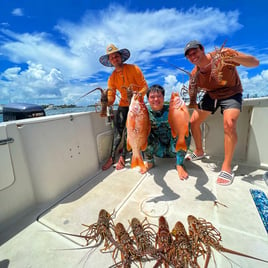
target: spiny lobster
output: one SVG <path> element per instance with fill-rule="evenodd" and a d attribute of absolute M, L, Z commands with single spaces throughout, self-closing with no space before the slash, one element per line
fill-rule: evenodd
<path fill-rule="evenodd" d="M 209 262 L 211 255 L 211 247 L 220 252 L 224 252 L 241 256 L 249 258 L 268 263 L 268 261 L 255 257 L 239 252 L 223 247 L 220 243 L 221 239 L 221 235 L 219 231 L 209 222 L 204 219 L 200 218 L 198 219 L 192 215 L 189 215 L 187 219 L 188 220 L 189 228 L 189 235 L 191 242 L 197 244 L 201 243 L 205 246 L 207 255 L 204 267 L 208 267 Z M 203 254 L 198 248 L 199 247 L 195 247 L 192 249 Z"/>
<path fill-rule="evenodd" d="M 155 248 L 159 251 L 157 252 L 161 253 L 160 258 L 154 266 L 154 268 L 160 267 L 162 263 L 164 264 L 165 268 L 168 268 L 170 263 L 169 257 L 168 255 L 172 247 L 172 244 L 173 240 L 170 232 L 168 223 L 164 216 L 159 216 L 158 231 L 156 235 L 155 244 Z"/>
<path fill-rule="evenodd" d="M 169 260 L 170 258 L 172 264 L 176 267 L 190 267 L 199 267 L 198 263 L 197 262 L 197 258 L 200 256 L 194 252 L 193 252 L 192 248 L 192 244 L 190 240 L 186 230 L 182 222 L 181 221 L 177 221 L 171 233 L 174 238 L 171 249 L 169 253 Z"/>
<path fill-rule="evenodd" d="M 164 267 L 187 268 L 187 267 L 200 268 L 198 261 L 199 257 L 204 257 L 204 268 L 207 268 L 212 254 L 212 248 L 221 253 L 230 253 L 268 263 L 268 261 L 226 248 L 220 244 L 221 240 L 221 234 L 211 223 L 202 218 L 197 218 L 192 215 L 187 216 L 188 226 L 188 234 L 182 222 L 178 220 L 170 233 L 168 222 L 164 216 L 159 217 L 157 233 L 153 228 L 154 224 L 150 224 L 146 218 L 142 221 L 134 217 L 129 223 L 132 230 L 132 234 L 126 230 L 123 224 L 119 222 L 114 226 L 113 218 L 114 212 L 110 214 L 105 209 L 101 209 L 96 223 L 89 225 L 81 224 L 87 228 L 78 235 L 59 232 L 57 233 L 80 237 L 86 239 L 86 248 L 95 248 L 99 246 L 104 242 L 104 248 L 100 250 L 103 252 L 112 249 L 112 256 L 114 263 L 110 268 L 118 267 L 129 268 L 134 264 L 142 268 L 143 263 L 150 261 L 156 261 L 153 267 L 156 268 L 164 265 Z M 117 261 L 119 253 L 121 258 Z M 94 241 L 96 243 L 91 245 Z"/>
<path fill-rule="evenodd" d="M 101 93 L 101 97 L 100 101 L 101 105 L 101 111 L 100 116 L 102 117 L 106 117 L 107 115 L 108 98 L 108 91 L 111 89 L 105 89 L 105 90 L 99 87 L 98 87 L 94 89 L 81 96 L 77 101 L 86 96 L 92 93 L 97 90 L 99 90 Z"/>
<path fill-rule="evenodd" d="M 114 223 L 112 218 L 113 214 L 108 213 L 106 210 L 102 209 L 99 212 L 99 214 L 97 222 L 90 225 L 82 224 L 82 226 L 88 227 L 79 234 L 73 234 L 62 232 L 57 232 L 57 233 L 70 236 L 79 237 L 85 239 L 86 241 L 85 247 L 90 248 L 94 248 L 100 246 L 104 241 L 104 247 L 105 248 L 101 249 L 101 252 L 106 250 L 112 247 L 113 246 L 120 248 L 120 244 L 118 244 L 114 238 L 112 233 L 111 230 L 114 230 Z M 95 245 L 89 246 L 93 241 L 95 241 Z"/>
<path fill-rule="evenodd" d="M 147 254 L 151 256 L 156 254 L 156 250 L 153 245 L 153 244 L 155 237 L 155 232 L 152 228 L 150 224 L 148 222 L 146 217 L 142 222 L 136 218 L 132 218 L 130 225 L 132 229 L 133 235 L 133 237 L 137 245 L 137 248 L 142 255 L 142 256 L 146 256 Z"/>
<path fill-rule="evenodd" d="M 215 48 L 215 52 L 214 53 L 210 53 L 212 54 L 211 67 L 211 71 L 210 80 L 211 78 L 217 81 L 217 83 L 221 85 L 221 86 L 225 86 L 227 84 L 227 80 L 223 80 L 223 76 L 222 71 L 223 67 L 227 65 L 233 66 L 237 66 L 237 64 L 233 62 L 226 62 L 227 58 L 229 60 L 238 55 L 237 51 L 234 50 L 229 48 L 224 48 L 226 41 L 222 44 L 222 45 L 220 49 Z"/>
<path fill-rule="evenodd" d="M 113 256 L 112 256 L 115 263 L 115 265 L 117 265 L 121 263 L 124 268 L 131 267 L 131 263 L 135 262 L 139 262 L 140 267 L 142 267 L 141 260 L 142 262 L 142 257 L 138 250 L 136 249 L 134 240 L 132 239 L 122 223 L 120 223 L 120 222 L 116 224 L 115 229 L 115 236 L 117 239 L 118 244 L 120 244 L 121 248 L 117 248 L 116 246 L 113 252 Z M 119 263 L 115 262 L 119 252 L 120 251 L 121 256 L 121 260 Z"/>

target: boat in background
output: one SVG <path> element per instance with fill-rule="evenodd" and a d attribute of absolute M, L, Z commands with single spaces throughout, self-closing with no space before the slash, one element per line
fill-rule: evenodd
<path fill-rule="evenodd" d="M 97 221 L 98 213 L 102 208 L 114 214 L 114 223 L 121 222 L 127 228 L 131 219 L 135 217 L 142 221 L 146 217 L 149 222 L 157 225 L 160 216 L 165 216 L 171 229 L 179 220 L 187 227 L 187 216 L 192 215 L 203 218 L 212 223 L 221 233 L 223 245 L 228 248 L 267 260 L 268 240 L 264 214 L 256 204 L 257 196 L 252 193 L 263 193 L 267 198 L 268 188 L 263 178 L 267 175 L 268 165 L 267 121 L 268 109 L 268 98 L 245 99 L 238 123 L 238 141 L 233 162 L 235 177 L 233 184 L 226 187 L 217 185 L 216 180 L 224 156 L 222 116 L 218 111 L 203 124 L 203 142 L 206 153 L 206 158 L 193 162 L 185 161 L 185 166 L 189 174 L 189 179 L 185 181 L 179 180 L 174 159 L 156 159 L 156 166 L 144 175 L 140 174 L 138 170 L 130 168 L 130 155 L 125 169 L 118 171 L 112 168 L 106 171 L 101 171 L 101 165 L 109 156 L 113 132 L 110 123 L 97 112 L 68 113 L 0 123 L 0 246 L 0 267 L 20 268 L 25 267 L 109 267 L 114 265 L 112 251 L 108 253 L 99 252 L 103 245 L 98 248 L 76 249 L 86 244 L 84 239 L 61 234 L 59 232 L 79 234 L 86 228 L 82 224 L 89 225 Z M 223 254 L 215 251 L 208 267 L 258 267 L 267 267 L 267 263 L 235 255 Z M 147 267 L 154 267 L 155 261 L 143 263 Z M 192 141 L 191 149 L 195 148 Z"/>

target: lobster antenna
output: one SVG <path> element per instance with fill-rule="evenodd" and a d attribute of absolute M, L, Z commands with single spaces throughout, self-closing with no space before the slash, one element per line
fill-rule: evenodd
<path fill-rule="evenodd" d="M 99 91 L 103 92 L 103 89 L 99 87 L 96 88 L 86 93 L 78 98 L 75 102 L 75 103 L 79 101 L 81 99 L 88 95 L 97 90 L 101 90 Z"/>
<path fill-rule="evenodd" d="M 189 75 L 190 77 L 191 75 L 192 74 L 188 71 L 184 70 L 184 69 L 177 66 L 173 64 L 168 62 L 169 61 L 163 60 L 162 61 L 168 64 L 173 67 L 174 67 L 179 70 Z"/>
<path fill-rule="evenodd" d="M 222 50 L 225 45 L 227 41 L 227 40 L 226 38 L 222 45 L 220 49 L 220 52 Z"/>

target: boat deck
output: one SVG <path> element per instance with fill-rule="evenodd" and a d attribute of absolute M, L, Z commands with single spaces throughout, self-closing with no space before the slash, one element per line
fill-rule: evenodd
<path fill-rule="evenodd" d="M 128 228 L 129 222 L 133 217 L 143 220 L 146 216 L 149 223 L 158 224 L 159 216 L 164 215 L 168 222 L 171 230 L 177 221 L 181 221 L 188 229 L 187 218 L 189 214 L 209 220 L 222 234 L 222 246 L 260 258 L 268 259 L 268 238 L 267 233 L 251 195 L 250 189 L 256 189 L 263 190 L 268 196 L 268 188 L 263 179 L 264 169 L 258 169 L 238 163 L 235 166 L 235 180 L 231 186 L 220 186 L 216 184 L 217 175 L 220 170 L 220 161 L 208 157 L 194 162 L 186 161 L 185 165 L 190 177 L 185 181 L 180 181 L 176 172 L 174 159 L 156 159 L 156 166 L 146 174 L 142 175 L 135 169 L 129 169 L 129 162 L 124 170 L 118 171 L 111 169 L 99 173 L 59 202 L 39 215 L 35 221 L 28 225 L 10 239 L 5 241 L 5 235 L 1 235 L 0 268 L 27 267 L 108 267 L 113 265 L 112 253 L 100 253 L 102 246 L 92 249 L 78 249 L 85 245 L 85 240 L 76 237 L 61 235 L 53 231 L 78 234 L 86 228 L 82 224 L 89 225 L 96 222 L 100 209 L 104 209 L 111 213 L 114 211 L 114 223 L 121 222 Z M 225 256 L 214 251 L 215 264 L 212 256 L 209 267 L 268 267 L 268 264 L 258 261 L 235 255 L 225 253 Z M 143 267 L 154 267 L 155 261 L 143 263 Z M 200 264 L 204 261 L 200 257 Z"/>

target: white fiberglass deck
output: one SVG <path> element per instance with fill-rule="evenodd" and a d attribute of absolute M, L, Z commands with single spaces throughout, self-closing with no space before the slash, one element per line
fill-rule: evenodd
<path fill-rule="evenodd" d="M 120 171 L 113 169 L 100 173 L 77 190 L 40 215 L 36 221 L 29 225 L 6 242 L 1 245 L 0 254 L 0 267 L 6 268 L 37 267 L 95 267 L 108 267 L 114 264 L 110 253 L 100 253 L 101 247 L 92 250 L 88 249 L 72 250 L 85 244 L 83 239 L 59 235 L 51 230 L 79 234 L 84 228 L 81 223 L 89 225 L 97 221 L 99 210 L 103 208 L 109 212 L 116 211 L 114 222 L 121 222 L 128 228 L 129 222 L 134 216 L 142 220 L 146 217 L 150 223 L 158 224 L 158 216 L 165 215 L 171 230 L 177 221 L 182 221 L 188 229 L 187 216 L 191 214 L 197 217 L 201 217 L 212 223 L 222 234 L 222 246 L 260 258 L 268 259 L 268 237 L 265 229 L 252 198 L 249 189 L 261 189 L 268 195 L 268 187 L 262 179 L 265 170 L 251 168 L 237 163 L 235 172 L 236 176 L 233 184 L 227 187 L 219 186 L 215 183 L 221 163 L 208 158 L 194 162 L 186 161 L 185 165 L 190 175 L 189 180 L 183 181 L 179 180 L 173 159 L 156 159 L 156 166 L 145 175 L 141 175 L 138 171 L 128 167 Z M 209 267 L 267 267 L 268 264 L 238 256 L 229 254 L 225 254 L 230 260 L 214 251 L 216 266 L 212 258 Z M 152 267 L 156 262 L 144 263 L 144 267 Z"/>

